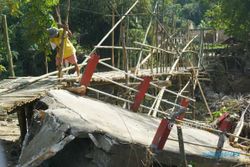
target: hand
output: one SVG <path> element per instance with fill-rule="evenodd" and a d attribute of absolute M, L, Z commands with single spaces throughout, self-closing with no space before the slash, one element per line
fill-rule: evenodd
<path fill-rule="evenodd" d="M 68 24 L 64 24 L 63 26 L 62 24 L 63 29 L 66 29 L 64 30 L 69 31 L 69 25 Z"/>
<path fill-rule="evenodd" d="M 58 27 L 61 28 L 65 29 L 67 32 L 69 29 L 69 25 L 67 24 L 58 24 Z"/>

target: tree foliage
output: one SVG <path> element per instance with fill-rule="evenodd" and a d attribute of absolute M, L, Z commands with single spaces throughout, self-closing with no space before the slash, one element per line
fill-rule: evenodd
<path fill-rule="evenodd" d="M 249 12 L 250 1 L 248 0 L 229 0 L 231 1 L 223 0 L 219 0 L 214 6 L 212 9 L 207 12 L 206 17 L 207 15 L 207 20 L 210 25 L 218 29 L 225 29 L 225 30 L 228 34 L 233 36 L 246 42 L 248 41 L 250 34 L 250 10 Z"/>
<path fill-rule="evenodd" d="M 45 52 L 46 56 L 49 52 L 47 51 L 49 50 L 48 45 L 48 37 L 47 30 L 51 25 L 55 24 L 54 21 L 53 17 L 51 13 L 53 9 L 59 2 L 59 0 L 42 0 L 44 1 L 39 0 L 35 0 L 29 1 L 31 0 L 26 1 L 24 6 L 23 4 L 23 14 L 21 18 L 22 22 L 22 26 L 23 36 L 21 36 L 25 39 L 29 39 L 26 43 L 26 45 L 30 47 L 31 50 L 38 49 L 38 51 Z"/>

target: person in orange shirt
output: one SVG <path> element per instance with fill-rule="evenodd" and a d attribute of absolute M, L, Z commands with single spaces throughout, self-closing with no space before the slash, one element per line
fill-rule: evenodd
<path fill-rule="evenodd" d="M 80 71 L 77 63 L 76 52 L 76 50 L 72 43 L 70 42 L 69 37 L 73 36 L 72 35 L 71 31 L 69 30 L 68 26 L 62 26 L 64 27 L 60 29 L 58 29 L 54 27 L 48 29 L 49 36 L 50 38 L 50 42 L 52 49 L 57 49 L 56 60 L 57 69 L 60 63 L 60 57 L 59 52 L 62 38 L 63 32 L 63 28 L 64 28 L 66 32 L 66 35 L 64 41 L 64 52 L 63 63 L 65 63 L 67 62 L 75 66 L 75 71 L 77 72 L 77 76 L 81 75 L 80 74 Z"/>

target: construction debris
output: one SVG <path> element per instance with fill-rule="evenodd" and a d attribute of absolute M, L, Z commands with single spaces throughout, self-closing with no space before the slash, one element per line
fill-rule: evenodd
<path fill-rule="evenodd" d="M 228 96 L 224 96 L 222 99 L 217 101 L 212 104 L 212 108 L 216 111 L 212 113 L 217 117 L 221 115 L 223 115 L 219 118 L 225 117 L 223 118 L 226 119 L 231 122 L 230 123 L 231 128 L 227 129 L 236 136 L 230 136 L 230 141 L 232 146 L 243 149 L 244 150 L 250 150 L 250 142 L 242 140 L 238 137 L 250 138 L 249 130 L 250 116 L 250 97 L 248 96 L 241 96 L 234 98 L 236 97 Z M 216 124 L 218 123 L 214 123 L 212 124 Z"/>

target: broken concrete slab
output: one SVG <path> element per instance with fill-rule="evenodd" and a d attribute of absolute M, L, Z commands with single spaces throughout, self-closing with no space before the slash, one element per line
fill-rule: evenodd
<path fill-rule="evenodd" d="M 28 142 L 23 147 L 19 162 L 20 166 L 40 165 L 47 166 L 53 164 L 53 166 L 68 166 L 64 159 L 72 163 L 73 167 L 84 166 L 105 166 L 109 167 L 124 166 L 142 166 L 146 160 L 147 148 L 151 143 L 154 135 L 159 124 L 160 120 L 138 113 L 134 113 L 116 106 L 86 97 L 77 96 L 63 90 L 51 90 L 43 100 L 48 105 L 48 109 L 44 111 L 46 114 L 44 120 L 41 120 L 41 126 L 39 131 L 29 137 L 29 132 L 26 136 Z M 240 162 L 250 162 L 248 156 L 241 155 L 242 151 L 234 148 L 229 145 L 227 141 L 224 145 L 223 149 L 231 150 L 237 153 L 235 155 L 225 151 L 218 162 L 214 156 L 215 150 L 219 138 L 218 135 L 201 130 L 188 127 L 183 127 L 183 137 L 185 141 L 198 144 L 200 146 L 184 143 L 188 162 L 193 162 L 196 164 L 201 164 L 205 167 L 209 167 L 215 165 L 222 166 L 226 166 Z M 159 163 L 163 166 L 179 165 L 180 161 L 179 152 L 178 140 L 176 127 L 174 126 L 170 134 L 170 139 L 166 143 L 163 151 L 158 154 L 154 157 L 154 161 Z M 31 126 L 29 131 L 32 132 L 35 127 Z"/>

